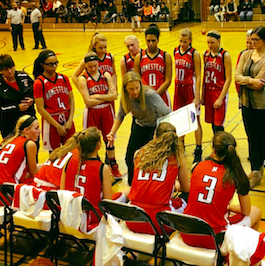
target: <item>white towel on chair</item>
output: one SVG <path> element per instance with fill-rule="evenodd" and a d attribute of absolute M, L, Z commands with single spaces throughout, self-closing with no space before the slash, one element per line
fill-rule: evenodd
<path fill-rule="evenodd" d="M 251 257 L 255 252 L 257 248 L 257 246 L 259 242 L 260 233 L 249 227 L 240 225 L 233 225 L 229 226 L 226 232 L 224 241 L 221 248 L 221 251 L 223 255 L 228 255 L 226 254 L 231 253 L 233 254 L 242 261 L 250 263 L 250 259 Z"/>
<path fill-rule="evenodd" d="M 71 227 L 84 233 L 87 231 L 87 216 L 85 212 L 83 214 L 82 209 L 82 203 L 83 195 L 72 191 L 62 190 L 58 190 L 57 192 L 61 208 L 61 212 L 60 219 L 64 226 L 69 227 Z"/>
<path fill-rule="evenodd" d="M 95 251 L 95 266 L 123 266 L 123 251 L 120 249 L 124 246 L 123 238 L 122 229 L 118 222 L 114 218 L 111 214 L 107 214 L 107 222 L 104 216 L 102 217 L 97 230 L 96 248 Z"/>
<path fill-rule="evenodd" d="M 39 215 L 39 214 L 43 208 L 45 202 L 45 198 L 46 192 L 33 186 L 21 184 L 15 186 L 15 190 L 14 197 L 12 204 L 12 208 L 15 210 L 19 209 L 23 214 L 29 217 L 33 218 Z"/>

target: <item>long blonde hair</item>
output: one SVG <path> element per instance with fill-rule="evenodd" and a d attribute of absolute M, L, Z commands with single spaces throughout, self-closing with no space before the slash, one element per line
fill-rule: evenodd
<path fill-rule="evenodd" d="M 145 98 L 145 93 L 147 86 L 143 85 L 142 82 L 141 78 L 139 74 L 133 71 L 130 71 L 126 73 L 123 78 L 123 83 L 122 87 L 121 102 L 122 106 L 126 114 L 130 112 L 130 103 L 129 105 L 130 100 L 129 100 L 130 98 L 128 93 L 126 89 L 126 87 L 129 82 L 138 81 L 140 82 L 140 92 L 138 98 L 140 102 L 141 107 L 144 111 L 146 109 Z"/>
<path fill-rule="evenodd" d="M 96 44 L 100 41 L 107 41 L 107 38 L 101 33 L 95 33 L 92 38 L 91 41 L 91 43 L 89 47 L 88 51 L 89 53 L 91 51 L 96 52 L 95 48 Z"/>
<path fill-rule="evenodd" d="M 36 118 L 34 117 L 31 118 L 34 119 L 29 126 L 23 128 L 23 130 L 21 130 L 21 126 L 22 126 L 24 122 L 30 118 L 32 117 L 29 115 L 24 115 L 19 118 L 16 124 L 13 134 L 9 134 L 2 142 L 0 146 L 0 149 L 2 149 L 8 144 L 14 140 L 16 138 L 23 132 L 25 128 L 30 128 L 32 126 L 32 122 L 36 120 Z"/>
<path fill-rule="evenodd" d="M 163 166 L 166 160 L 171 156 L 175 156 L 175 162 L 178 163 L 180 162 L 180 157 L 183 156 L 183 150 L 179 147 L 178 137 L 176 133 L 176 128 L 171 124 L 166 122 L 162 122 L 157 128 L 155 134 L 156 138 L 148 142 L 145 146 L 141 148 L 137 156 L 137 167 L 145 172 L 156 171 L 161 172 Z"/>

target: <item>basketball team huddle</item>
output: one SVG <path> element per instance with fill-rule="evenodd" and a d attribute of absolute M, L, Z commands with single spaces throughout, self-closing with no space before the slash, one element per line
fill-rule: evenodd
<path fill-rule="evenodd" d="M 160 31 L 156 24 L 152 24 L 144 31 L 147 49 L 141 50 L 137 36 L 129 35 L 124 40 L 129 52 L 120 61 L 122 79 L 120 108 L 114 111 L 114 102 L 117 98 L 117 78 L 113 55 L 107 52 L 107 39 L 103 34 L 97 33 L 93 36 L 89 49 L 72 75 L 72 80 L 82 96 L 85 105 L 83 117 L 83 130 L 75 133 L 74 116 L 75 104 L 72 87 L 67 76 L 56 72 L 59 63 L 55 51 L 43 50 L 34 63 L 34 82 L 24 71 L 16 71 L 13 59 L 8 55 L 0 55 L 0 87 L 1 133 L 4 139 L 0 151 L 0 182 L 23 183 L 31 184 L 44 190 L 61 189 L 76 191 L 85 195 L 99 213 L 98 203 L 103 199 L 118 199 L 127 197 L 132 204 L 142 207 L 152 218 L 159 232 L 161 231 L 156 221 L 156 214 L 163 209 L 189 214 L 202 218 L 210 224 L 216 233 L 226 229 L 231 224 L 236 223 L 248 226 L 258 230 L 262 212 L 250 202 L 249 189 L 260 184 L 264 169 L 263 165 L 265 154 L 264 126 L 257 127 L 256 121 L 265 124 L 265 95 L 263 91 L 265 83 L 265 28 L 261 26 L 247 33 L 247 50 L 241 51 L 235 75 L 245 129 L 248 136 L 251 173 L 248 177 L 243 169 L 236 151 L 236 141 L 232 135 L 224 131 L 224 125 L 228 99 L 228 92 L 232 79 L 232 65 L 229 53 L 220 46 L 221 34 L 213 29 L 206 34 L 208 49 L 203 55 L 204 74 L 201 69 L 201 57 L 198 51 L 192 47 L 192 32 L 187 28 L 181 29 L 179 36 L 179 46 L 174 49 L 175 75 L 175 90 L 172 109 L 168 91 L 172 77 L 172 59 L 170 54 L 158 48 Z M 195 132 L 196 147 L 194 153 L 194 164 L 190 182 L 185 159 L 185 150 L 184 137 L 178 138 L 175 127 L 169 123 L 156 124 L 157 119 L 193 102 L 196 107 L 198 128 Z M 117 180 L 122 179 L 115 156 L 115 135 L 127 114 L 132 114 L 132 124 L 125 159 L 128 170 L 128 181 L 131 191 L 112 195 L 111 175 Z M 202 162 L 202 128 L 200 122 L 200 104 L 205 105 L 205 122 L 212 124 L 213 135 L 212 146 L 212 154 Z M 39 145 L 40 125 L 35 115 L 34 102 L 42 120 L 42 137 L 43 149 L 50 151 L 49 157 L 43 165 L 37 162 Z M 206 238 L 183 236 L 184 241 L 189 245 L 213 248 L 213 243 Z M 137 232 L 152 233 L 143 225 L 127 223 L 130 229 Z M 98 152 L 101 148 L 102 137 L 106 148 L 105 164 L 99 159 Z M 229 205 L 236 191 L 240 205 Z M 175 192 L 182 192 L 179 197 L 174 198 Z"/>

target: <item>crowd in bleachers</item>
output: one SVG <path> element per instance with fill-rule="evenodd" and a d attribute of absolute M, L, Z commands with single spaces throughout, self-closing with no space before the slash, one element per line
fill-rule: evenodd
<path fill-rule="evenodd" d="M 39 8 L 44 18 L 49 17 L 55 17 L 55 21 L 57 24 L 60 18 L 60 22 L 81 23 L 85 23 L 90 21 L 96 24 L 101 22 L 106 23 L 112 23 L 117 22 L 124 23 L 131 22 L 131 12 L 128 10 L 130 1 L 135 7 L 140 20 L 147 21 L 156 21 L 154 22 L 163 21 L 169 21 L 170 12 L 165 3 L 160 0 L 147 1 L 139 0 L 123 0 L 121 10 L 117 9 L 115 1 L 108 1 L 102 0 L 102 2 L 96 1 L 84 1 L 80 0 L 78 1 L 70 0 L 65 4 L 58 0 L 53 1 L 47 0 L 40 0 L 39 4 Z M 7 18 L 7 13 L 11 8 L 9 1 L 0 1 L 0 23 L 5 23 Z M 24 13 L 26 18 L 25 23 L 30 22 L 30 16 L 32 9 L 30 1 L 25 0 L 20 3 L 19 7 Z M 103 16 L 101 12 L 104 12 Z"/>
<path fill-rule="evenodd" d="M 245 21 L 252 21 L 253 13 L 253 8 L 260 8 L 261 14 L 265 14 L 265 1 L 263 0 L 240 0 L 237 4 L 235 0 L 212 0 L 208 8 L 210 12 L 211 15 L 214 15 L 216 21 L 220 22 L 227 21 L 238 21 L 236 20 Z"/>

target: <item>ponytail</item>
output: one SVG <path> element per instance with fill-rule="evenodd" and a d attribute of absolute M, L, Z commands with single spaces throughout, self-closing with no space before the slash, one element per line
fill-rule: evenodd
<path fill-rule="evenodd" d="M 44 72 L 44 69 L 42 65 L 48 57 L 52 56 L 56 56 L 54 52 L 50 50 L 45 50 L 41 52 L 34 62 L 33 74 L 35 79 Z"/>
<path fill-rule="evenodd" d="M 11 142 L 21 134 L 25 128 L 30 128 L 31 125 L 36 119 L 37 118 L 29 115 L 25 115 L 21 117 L 20 117 L 17 122 L 15 127 L 14 131 L 9 134 L 2 142 L 0 146 L 0 149 L 2 149 L 8 144 Z"/>
<path fill-rule="evenodd" d="M 248 177 L 242 167 L 240 159 L 237 154 L 235 149 L 236 147 L 236 142 L 233 136 L 229 133 L 223 131 L 219 131 L 214 135 L 213 140 L 213 147 L 218 158 L 219 158 L 219 162 L 225 165 L 226 171 L 223 177 L 222 182 L 224 186 L 226 183 L 235 184 L 238 190 L 241 190 L 247 186 L 249 187 Z"/>

